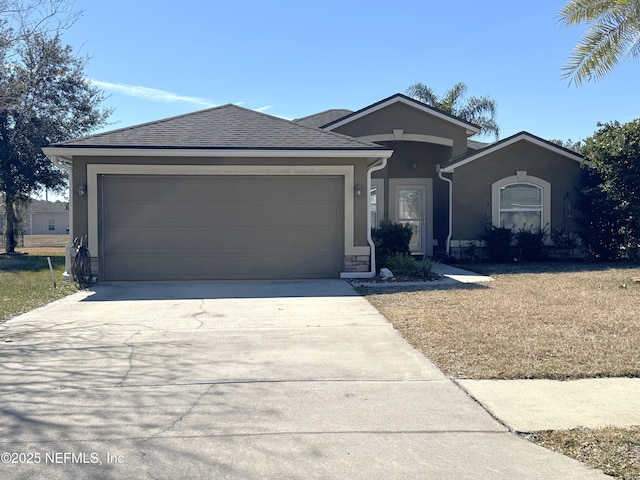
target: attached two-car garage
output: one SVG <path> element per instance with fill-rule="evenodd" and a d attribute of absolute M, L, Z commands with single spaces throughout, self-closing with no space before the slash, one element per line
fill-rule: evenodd
<path fill-rule="evenodd" d="M 101 280 L 234 279 L 313 278 L 338 278 L 344 263 L 344 176 L 253 175 L 98 175 L 98 225 Z"/>
<path fill-rule="evenodd" d="M 73 238 L 87 236 L 93 271 L 100 280 L 284 279 L 358 277 L 370 275 L 371 256 L 367 186 L 372 170 L 383 168 L 393 151 L 383 146 L 229 104 L 54 144 L 42 150 L 54 163 L 70 173 L 70 233 Z M 66 261 L 67 273 L 71 270 L 73 252 L 69 251 Z"/>

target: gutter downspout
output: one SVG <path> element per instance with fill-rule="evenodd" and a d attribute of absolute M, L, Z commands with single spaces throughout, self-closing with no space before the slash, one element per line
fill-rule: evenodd
<path fill-rule="evenodd" d="M 69 179 L 69 233 L 68 240 L 65 247 L 65 270 L 62 276 L 64 280 L 72 281 L 71 268 L 72 263 L 71 260 L 71 251 L 74 239 L 73 232 L 73 171 L 71 163 L 62 159 L 63 158 L 52 156 L 47 157 L 51 160 L 54 165 L 64 170 L 68 173 Z"/>
<path fill-rule="evenodd" d="M 446 253 L 449 257 L 450 251 L 450 246 L 452 235 L 453 220 L 452 207 L 453 196 L 452 191 L 453 187 L 452 180 L 443 176 L 440 164 L 436 164 L 436 170 L 440 179 L 448 183 L 449 191 L 449 196 L 448 223 L 448 235 L 446 239 Z"/>
<path fill-rule="evenodd" d="M 367 240 L 370 246 L 371 251 L 370 256 L 370 267 L 369 278 L 375 277 L 377 273 L 375 245 L 371 235 L 371 231 L 372 227 L 371 222 L 371 215 L 369 211 L 372 173 L 384 169 L 387 165 L 388 157 L 383 157 L 379 160 L 381 163 L 377 165 L 375 163 L 368 169 L 367 176 L 367 199 L 369 200 L 367 203 Z"/>
<path fill-rule="evenodd" d="M 375 252 L 375 246 L 371 234 L 371 216 L 368 209 L 370 204 L 371 180 L 373 172 L 384 169 L 387 165 L 388 157 L 380 157 L 373 163 L 367 167 L 367 191 L 366 198 L 368 199 L 367 206 L 367 241 L 370 247 L 370 272 L 347 272 L 341 274 L 341 278 L 373 278 L 377 274 Z"/>

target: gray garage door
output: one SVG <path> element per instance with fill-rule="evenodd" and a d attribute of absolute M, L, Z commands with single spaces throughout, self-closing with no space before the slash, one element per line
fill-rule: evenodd
<path fill-rule="evenodd" d="M 101 276 L 103 280 L 236 279 L 309 278 L 337 278 L 343 265 L 344 219 L 344 186 L 343 177 L 255 176 L 168 176 L 106 175 L 100 177 L 100 198 Z"/>

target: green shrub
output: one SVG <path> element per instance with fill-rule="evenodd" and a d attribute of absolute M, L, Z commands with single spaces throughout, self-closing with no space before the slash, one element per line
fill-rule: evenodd
<path fill-rule="evenodd" d="M 420 274 L 420 268 L 413 257 L 407 253 L 397 253 L 388 257 L 387 258 L 387 268 L 389 268 L 394 275 L 419 276 Z"/>
<path fill-rule="evenodd" d="M 428 280 L 434 280 L 440 277 L 434 272 L 433 269 L 437 262 L 434 262 L 432 259 L 425 257 L 419 265 L 420 275 L 423 279 Z"/>
<path fill-rule="evenodd" d="M 513 238 L 513 233 L 510 228 L 502 227 L 496 227 L 492 225 L 485 229 L 485 233 L 480 238 L 485 241 L 487 248 L 487 253 L 491 261 L 498 262 L 503 262 L 512 260 L 511 250 Z"/>
<path fill-rule="evenodd" d="M 543 257 L 545 241 L 547 237 L 546 229 L 535 229 L 531 226 L 527 228 L 525 224 L 515 235 L 516 246 L 520 251 L 520 258 L 524 261 L 540 261 Z"/>
<path fill-rule="evenodd" d="M 409 254 L 404 253 L 402 254 L 398 253 L 388 258 L 388 267 L 395 276 L 409 276 L 419 278 L 426 280 L 432 280 L 438 278 L 437 274 L 433 272 L 433 267 L 437 263 L 426 257 L 421 261 L 416 261 L 414 257 Z"/>
<path fill-rule="evenodd" d="M 461 260 L 464 262 L 475 263 L 480 260 L 479 248 L 477 242 L 473 240 L 469 241 L 462 251 L 462 256 Z"/>
<path fill-rule="evenodd" d="M 574 250 L 578 247 L 580 239 L 580 235 L 575 232 L 568 232 L 563 228 L 561 229 L 556 229 L 551 235 L 552 240 L 555 245 L 563 257 L 569 257 L 573 254 Z"/>
<path fill-rule="evenodd" d="M 384 267 L 391 268 L 388 263 L 389 258 L 397 254 L 410 254 L 409 243 L 413 233 L 410 226 L 406 224 L 392 223 L 384 219 L 380 224 L 379 228 L 372 230 L 372 236 L 376 249 L 376 261 L 379 267 Z"/>

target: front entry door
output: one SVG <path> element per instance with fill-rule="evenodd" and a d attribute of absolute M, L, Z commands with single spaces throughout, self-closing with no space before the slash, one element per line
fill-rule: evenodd
<path fill-rule="evenodd" d="M 431 255 L 431 242 L 428 242 L 428 235 L 431 229 L 427 227 L 431 223 L 428 215 L 430 200 L 430 191 L 428 183 L 417 183 L 415 178 L 411 183 L 397 179 L 391 179 L 389 183 L 393 183 L 393 204 L 392 211 L 394 216 L 393 221 L 397 223 L 408 224 L 411 228 L 413 232 L 409 247 L 412 254 L 421 255 Z"/>

